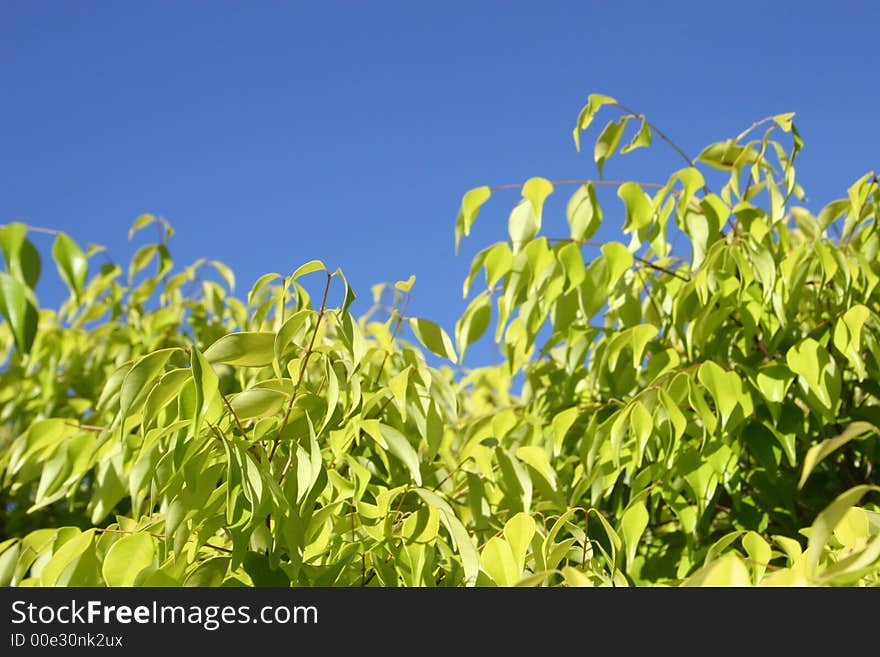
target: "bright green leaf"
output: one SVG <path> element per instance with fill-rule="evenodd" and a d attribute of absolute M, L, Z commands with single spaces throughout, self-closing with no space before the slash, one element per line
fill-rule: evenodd
<path fill-rule="evenodd" d="M 468 236 L 481 207 L 491 197 L 491 189 L 487 186 L 483 186 L 469 190 L 464 194 L 456 221 L 455 228 L 455 252 L 458 253 L 462 236 Z"/>
<path fill-rule="evenodd" d="M 276 334 L 272 332 L 246 332 L 229 333 L 218 339 L 207 348 L 204 353 L 205 358 L 211 363 L 223 363 L 245 367 L 261 367 L 271 364 L 273 358 Z"/>
<path fill-rule="evenodd" d="M 447 333 L 440 326 L 429 320 L 421 318 L 408 318 L 409 325 L 418 340 L 427 348 L 437 355 L 448 359 L 455 363 L 457 359 L 452 342 Z"/>
<path fill-rule="evenodd" d="M 102 567 L 102 574 L 108 586 L 128 587 L 133 586 L 138 575 L 153 563 L 154 557 L 154 540 L 148 533 L 136 533 L 120 537 L 111 547 L 106 554 Z"/>
<path fill-rule="evenodd" d="M 23 354 L 29 354 L 37 333 L 38 319 L 38 311 L 29 288 L 23 283 L 4 272 L 0 272 L 0 310 L 10 326 L 18 351 Z"/>
<path fill-rule="evenodd" d="M 52 253 L 60 275 L 76 298 L 79 299 L 88 274 L 88 265 L 86 255 L 72 239 L 64 233 L 58 233 L 52 248 Z"/>

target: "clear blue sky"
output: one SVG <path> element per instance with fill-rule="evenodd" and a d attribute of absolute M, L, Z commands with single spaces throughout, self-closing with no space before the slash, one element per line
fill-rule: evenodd
<path fill-rule="evenodd" d="M 116 260 L 125 262 L 136 246 L 126 239 L 133 218 L 146 211 L 166 217 L 177 229 L 171 252 L 181 265 L 203 256 L 222 260 L 236 270 L 240 297 L 263 272 L 287 273 L 313 257 L 343 268 L 360 298 L 354 310 L 365 311 L 372 284 L 418 276 L 410 312 L 434 319 L 450 330 L 465 305 L 459 287 L 475 251 L 506 237 L 506 217 L 518 194 L 496 194 L 458 257 L 453 253 L 453 225 L 462 193 L 476 185 L 518 182 L 537 175 L 553 179 L 595 177 L 590 148 L 578 156 L 570 132 L 588 92 L 604 92 L 643 113 L 693 155 L 709 142 L 731 136 L 768 114 L 793 110 L 806 145 L 797 170 L 814 210 L 842 195 L 852 181 L 878 165 L 878 2 L 389 2 L 38 2 L 1 0 L 0 15 L 0 223 L 19 221 L 65 230 L 81 243 L 104 243 Z M 658 142 L 655 154 L 633 154 L 607 164 L 606 175 L 663 181 L 681 163 Z M 599 238 L 614 239 L 621 218 L 612 204 Z M 41 301 L 58 301 L 60 294 L 42 285 Z M 550 207 L 559 210 L 573 189 L 565 188 Z M 562 213 L 544 222 L 565 227 Z M 34 236 L 47 255 L 50 241 Z M 47 261 L 43 276 L 57 277 Z"/>

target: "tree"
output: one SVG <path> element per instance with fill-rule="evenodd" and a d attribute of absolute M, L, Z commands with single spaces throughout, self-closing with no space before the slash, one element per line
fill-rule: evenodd
<path fill-rule="evenodd" d="M 69 236 L 56 232 L 51 255 L 71 297 L 56 311 L 40 308 L 33 292 L 42 259 L 27 234 L 44 230 L 11 223 L 0 234 L 7 272 L 0 274 L 0 337 L 6 365 L 0 377 L 2 520 L 0 583 L 19 585 L 329 585 L 360 586 L 751 584 L 876 585 L 880 580 L 880 512 L 876 504 L 880 402 L 878 178 L 869 172 L 815 216 L 805 209 L 793 165 L 803 144 L 789 114 L 767 117 L 737 136 L 708 146 L 693 161 L 647 119 L 606 96 L 591 94 L 575 125 L 575 143 L 600 112 L 615 112 L 594 143 L 599 178 L 588 181 L 527 180 L 509 218 L 509 237 L 477 253 L 464 284 L 465 297 L 478 285 L 451 337 L 438 324 L 405 314 L 414 278 L 374 289 L 374 308 L 358 319 L 348 311 L 355 295 L 342 272 L 311 260 L 289 275 L 266 274 L 239 300 L 232 272 L 220 262 L 201 260 L 177 271 L 168 250 L 173 230 L 163 219 L 143 214 L 131 231 L 157 226 L 160 241 L 140 247 L 126 272 L 111 261 L 95 269 L 96 247 L 84 252 Z M 628 131 L 633 135 L 620 154 L 651 145 L 655 134 L 678 152 L 687 164 L 663 182 L 607 181 L 600 174 Z M 449 366 L 488 330 L 493 318 L 502 363 L 458 372 Z M 541 234 L 545 198 L 567 183 L 575 188 L 567 204 L 568 237 L 551 239 Z M 591 242 L 609 208 L 598 201 L 607 186 L 623 201 L 625 242 Z M 455 225 L 456 248 L 499 186 L 467 191 Z M 676 236 L 688 243 L 685 253 L 671 249 Z"/>

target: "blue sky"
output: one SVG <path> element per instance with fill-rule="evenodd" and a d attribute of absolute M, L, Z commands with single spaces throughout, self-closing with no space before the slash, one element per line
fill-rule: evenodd
<path fill-rule="evenodd" d="M 0 7 L 0 223 L 19 221 L 66 231 L 81 243 L 103 243 L 116 260 L 125 262 L 138 244 L 127 242 L 127 228 L 141 212 L 161 214 L 176 227 L 171 253 L 181 265 L 202 257 L 220 259 L 235 269 L 240 297 L 263 272 L 287 273 L 313 257 L 343 268 L 360 298 L 353 310 L 365 311 L 373 283 L 417 277 L 409 313 L 434 319 L 450 331 L 465 306 L 460 286 L 475 251 L 506 236 L 507 213 L 519 197 L 515 191 L 495 195 L 457 258 L 453 252 L 453 225 L 462 193 L 477 185 L 521 182 L 534 175 L 555 179 L 596 177 L 590 148 L 577 155 L 570 131 L 588 93 L 604 92 L 643 113 L 693 156 L 706 144 L 735 134 L 765 115 L 793 110 L 806 146 L 797 169 L 813 210 L 842 195 L 849 184 L 879 163 L 876 24 L 880 24 L 880 5 L 873 2 L 806 3 L 506 2 L 31 2 L 4 0 Z M 650 153 L 633 154 L 608 163 L 605 176 L 661 181 L 683 164 L 659 142 Z M 564 233 L 563 205 L 573 188 L 564 188 L 551 198 L 544 222 Z M 620 203 L 612 197 L 599 239 L 619 238 Z M 44 284 L 39 288 L 42 303 L 59 301 L 61 287 Z M 33 237 L 48 258 L 49 240 Z M 48 265 L 43 277 L 56 277 Z"/>

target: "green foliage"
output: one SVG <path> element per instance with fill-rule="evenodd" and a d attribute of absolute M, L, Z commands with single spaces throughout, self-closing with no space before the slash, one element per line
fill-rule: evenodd
<path fill-rule="evenodd" d="M 664 182 L 526 180 L 508 218 L 509 240 L 490 245 L 475 256 L 463 287 L 468 303 L 451 336 L 437 323 L 405 314 L 415 278 L 374 288 L 374 306 L 360 318 L 348 312 L 355 295 L 341 271 L 312 260 L 288 274 L 270 273 L 256 281 L 243 301 L 234 295 L 235 276 L 223 263 L 202 260 L 175 270 L 168 244 L 174 230 L 163 219 L 144 214 L 135 221 L 129 238 L 158 229 L 158 242 L 142 244 L 127 267 L 92 262 L 99 249 L 82 250 L 69 235 L 57 234 L 50 254 L 71 295 L 57 311 L 39 307 L 34 291 L 42 263 L 25 225 L 12 223 L 0 230 L 6 272 L 0 273 L 0 343 L 5 363 L 0 376 L 0 585 L 383 586 L 876 585 L 880 582 L 880 510 L 877 505 L 880 407 L 878 180 L 871 172 L 815 216 L 804 208 L 793 164 L 803 145 L 789 113 L 760 121 L 739 136 L 710 145 Z M 618 112 L 598 134 L 593 156 L 600 173 L 611 157 L 651 146 L 656 127 L 607 96 L 591 95 L 573 130 L 576 146 L 599 112 Z M 566 210 L 569 238 L 542 236 L 546 198 L 574 182 Z M 496 190 L 484 185 L 465 193 L 455 225 L 456 249 Z M 599 204 L 603 187 L 616 188 L 623 241 L 589 242 L 613 208 Z M 465 351 L 488 333 L 492 320 L 500 363 L 463 369 Z"/>

